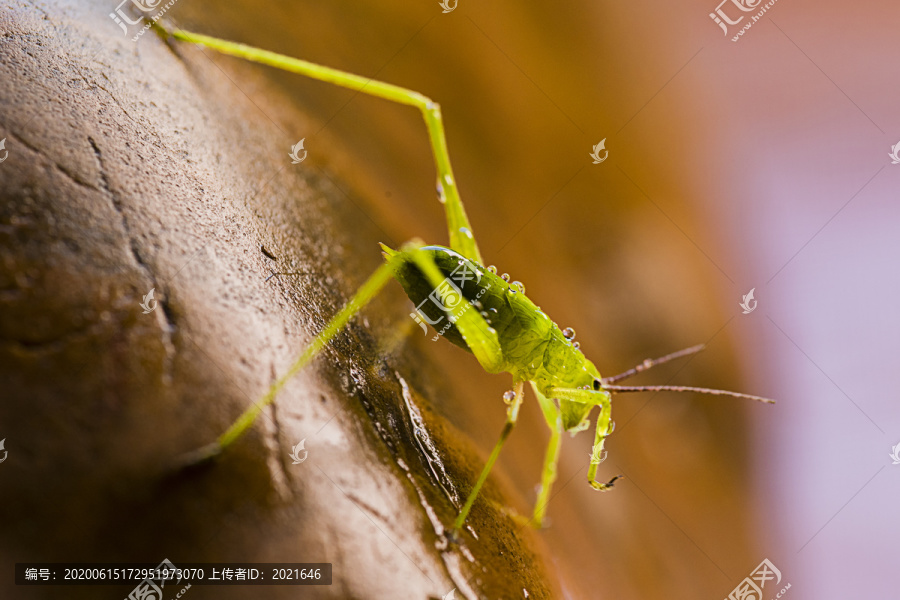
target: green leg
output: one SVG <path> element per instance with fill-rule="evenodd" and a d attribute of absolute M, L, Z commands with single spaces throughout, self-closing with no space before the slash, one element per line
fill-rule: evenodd
<path fill-rule="evenodd" d="M 203 45 L 216 51 L 274 67 L 399 103 L 416 107 L 422 112 L 428 132 L 437 171 L 437 187 L 440 199 L 444 205 L 449 232 L 450 247 L 464 256 L 484 264 L 458 191 L 451 167 L 440 107 L 436 102 L 418 92 L 272 52 L 212 37 L 176 29 L 171 35 L 179 40 Z"/>
<path fill-rule="evenodd" d="M 608 483 L 600 483 L 596 481 L 597 468 L 604 457 L 604 446 L 605 440 L 611 432 L 611 405 L 609 393 L 602 390 L 598 391 L 578 389 L 552 388 L 549 392 L 551 396 L 555 398 L 588 404 L 600 405 L 601 409 L 597 421 L 594 444 L 592 449 L 590 466 L 588 472 L 588 481 L 592 488 L 599 491 L 605 491 L 611 488 L 619 476 L 613 477 Z"/>
<path fill-rule="evenodd" d="M 547 505 L 549 503 L 552 486 L 557 477 L 557 469 L 560 452 L 562 435 L 562 418 L 559 409 L 553 401 L 542 394 L 532 382 L 532 388 L 537 398 L 546 422 L 551 432 L 546 451 L 543 465 L 540 488 L 537 498 L 531 522 L 535 527 L 542 527 Z"/>
<path fill-rule="evenodd" d="M 183 462 L 187 464 L 195 464 L 215 457 L 242 435 L 250 428 L 266 406 L 273 403 L 277 394 L 290 379 L 308 364 L 335 336 L 384 286 L 392 277 L 394 270 L 402 260 L 411 260 L 423 243 L 416 240 L 407 243 L 376 270 L 342 309 L 308 345 L 297 360 L 285 374 L 274 383 L 260 400 L 252 405 L 215 441 L 189 454 Z"/>
<path fill-rule="evenodd" d="M 510 402 L 507 412 L 507 419 L 501 434 L 484 467 L 454 523 L 451 530 L 451 535 L 458 531 L 462 526 L 470 510 L 500 453 L 501 449 L 516 423 L 524 392 L 524 381 L 515 381 L 514 386 L 515 396 Z"/>

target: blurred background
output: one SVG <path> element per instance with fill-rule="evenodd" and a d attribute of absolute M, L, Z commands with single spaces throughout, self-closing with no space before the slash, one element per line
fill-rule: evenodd
<path fill-rule="evenodd" d="M 779 0 L 734 43 L 731 39 L 751 18 L 733 2 L 530 3 L 461 1 L 447 14 L 437 2 L 180 1 L 168 14 L 181 27 L 251 44 L 422 91 L 442 105 L 456 178 L 486 260 L 526 285 L 529 296 L 561 325 L 574 327 L 583 349 L 605 376 L 625 370 L 644 359 L 705 342 L 705 354 L 646 373 L 638 382 L 722 387 L 777 398 L 775 407 L 726 398 L 668 394 L 617 396 L 613 407 L 617 426 L 600 476 L 626 475 L 612 493 L 596 494 L 584 482 L 591 436 L 565 439 L 559 477 L 548 511 L 550 527 L 540 533 L 568 597 L 723 599 L 766 558 L 781 571 L 781 582 L 766 584 L 765 599 L 791 584 L 786 599 L 895 598 L 900 520 L 894 516 L 900 473 L 888 454 L 900 440 L 900 417 L 894 392 L 900 385 L 900 316 L 896 312 L 900 169 L 887 155 L 900 140 L 900 63 L 894 60 L 900 9 L 886 0 L 857 2 Z M 311 162 L 337 174 L 390 244 L 415 236 L 446 244 L 442 209 L 435 199 L 433 163 L 423 123 L 415 110 L 272 70 L 271 76 L 310 116 L 308 131 L 284 131 L 285 150 L 304 137 Z M 505 378 L 485 375 L 467 353 L 413 334 L 409 342 L 444 367 L 449 397 L 444 414 L 488 453 L 502 425 Z M 518 494 L 517 511 L 530 512 L 548 433 L 532 401 L 500 460 L 500 473 Z M 404 323 L 408 301 L 394 289 L 384 319 Z M 244 64 L 209 53 L 210 58 L 239 84 Z M 737 24 L 724 31 L 708 16 L 718 8 Z M 604 139 L 608 160 L 593 165 L 588 153 Z M 745 315 L 738 303 L 753 288 L 758 307 Z"/>

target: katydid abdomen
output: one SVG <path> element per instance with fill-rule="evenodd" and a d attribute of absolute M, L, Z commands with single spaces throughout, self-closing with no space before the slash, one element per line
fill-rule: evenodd
<path fill-rule="evenodd" d="M 442 337 L 465 350 L 472 352 L 454 322 L 466 310 L 478 310 L 497 335 L 504 361 L 498 372 L 509 372 L 516 379 L 532 381 L 549 397 L 551 388 L 591 388 L 600 375 L 594 365 L 587 359 L 573 340 L 574 334 L 562 329 L 525 295 L 524 286 L 516 282 L 509 283 L 508 276 L 498 276 L 494 267 L 486 268 L 448 248 L 434 245 L 421 248 L 436 264 L 444 279 L 439 287 L 433 286 L 415 265 L 408 261 L 399 266 L 394 275 L 416 307 L 411 316 L 421 324 L 428 323 L 436 332 L 434 339 Z M 579 429 L 592 406 L 562 400 L 561 405 L 564 429 Z M 386 257 L 395 252 L 383 246 Z"/>

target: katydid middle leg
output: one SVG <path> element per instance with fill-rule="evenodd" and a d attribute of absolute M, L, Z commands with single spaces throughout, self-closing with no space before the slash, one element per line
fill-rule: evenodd
<path fill-rule="evenodd" d="M 502 449 L 517 420 L 524 393 L 524 381 L 520 380 L 514 383 L 513 391 L 514 395 L 510 401 L 507 410 L 507 418 L 498 440 L 459 514 L 454 522 L 451 531 L 451 535 L 461 528 L 467 516 Z"/>
<path fill-rule="evenodd" d="M 532 382 L 532 387 L 546 422 L 550 430 L 550 436 L 545 453 L 540 486 L 532 516 L 531 523 L 536 527 L 542 527 L 547 505 L 550 500 L 550 493 L 557 476 L 557 471 L 560 452 L 563 428 L 562 423 L 562 416 L 559 408 L 552 399 L 548 398 L 541 393 L 536 385 Z"/>

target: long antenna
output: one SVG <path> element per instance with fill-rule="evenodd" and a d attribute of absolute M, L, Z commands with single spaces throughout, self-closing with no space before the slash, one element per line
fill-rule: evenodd
<path fill-rule="evenodd" d="M 607 384 L 610 384 L 627 379 L 634 376 L 655 366 L 666 363 L 672 360 L 698 353 L 705 349 L 705 344 L 700 344 L 654 359 L 646 359 L 640 364 L 635 367 L 617 375 L 601 379 L 602 386 L 608 388 Z"/>
<path fill-rule="evenodd" d="M 749 399 L 770 404 L 774 404 L 775 400 L 763 397 L 724 390 L 706 388 L 682 386 L 659 385 L 649 386 L 625 386 L 607 385 L 603 384 L 602 388 L 613 393 L 628 392 L 671 391 L 676 392 L 689 392 L 702 393 L 712 395 L 724 395 L 739 398 Z"/>

